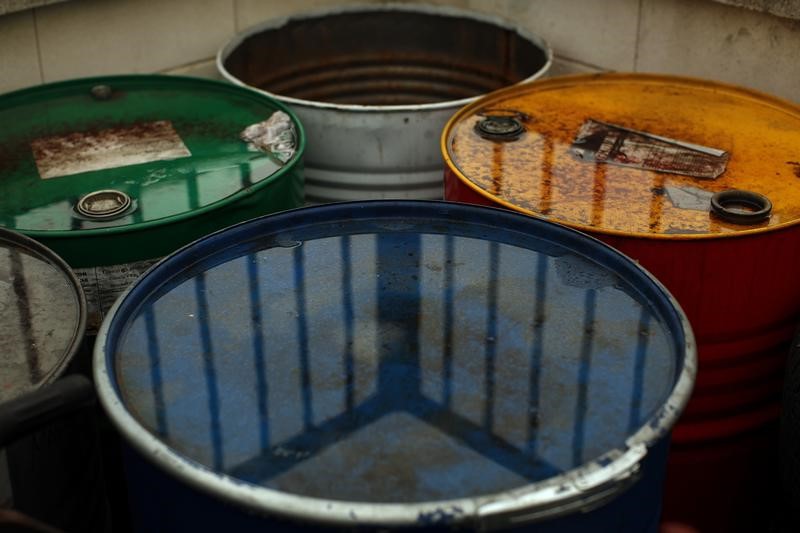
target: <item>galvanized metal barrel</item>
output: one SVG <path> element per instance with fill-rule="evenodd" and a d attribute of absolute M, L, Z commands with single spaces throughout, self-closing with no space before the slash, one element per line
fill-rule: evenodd
<path fill-rule="evenodd" d="M 151 269 L 117 302 L 104 323 L 95 346 L 95 376 L 101 402 L 131 448 L 130 488 L 137 531 L 216 530 L 223 525 L 239 532 L 296 527 L 509 529 L 534 525 L 538 531 L 656 532 L 670 429 L 688 399 L 695 372 L 694 340 L 687 322 L 672 298 L 651 276 L 618 252 L 578 232 L 510 212 L 443 202 L 375 201 L 318 206 L 255 219 L 194 242 Z"/>
<path fill-rule="evenodd" d="M 11 508 L 56 527 L 77 531 L 99 531 L 106 526 L 109 516 L 96 456 L 92 455 L 97 446 L 91 415 L 82 410 L 88 397 L 93 397 L 91 385 L 84 377 L 60 379 L 82 344 L 87 316 L 85 300 L 78 280 L 63 260 L 43 245 L 18 233 L 0 228 L 0 373 L 0 509 Z M 0 518 L 0 530 L 4 523 Z"/>
<path fill-rule="evenodd" d="M 270 20 L 242 32 L 220 50 L 216 59 L 219 72 L 229 81 L 254 87 L 291 106 L 308 130 L 309 140 L 306 161 L 306 200 L 313 203 L 387 198 L 442 199 L 441 158 L 435 142 L 448 118 L 475 97 L 524 80 L 533 80 L 548 72 L 552 54 L 546 41 L 498 18 L 448 7 L 404 4 L 340 7 Z"/>
<path fill-rule="evenodd" d="M 800 194 L 796 193 L 800 167 L 794 155 L 800 145 L 800 107 L 757 92 L 705 80 L 641 74 L 607 74 L 554 79 L 497 92 L 458 112 L 443 133 L 440 144 L 446 159 L 446 199 L 505 207 L 589 232 L 638 261 L 668 287 L 682 305 L 697 334 L 700 364 L 696 391 L 674 432 L 666 510 L 671 518 L 691 523 L 703 531 L 753 531 L 763 526 L 762 519 L 776 493 L 763 487 L 777 487 L 777 425 L 784 367 L 789 342 L 800 315 L 800 282 L 795 270 L 800 257 Z"/>
<path fill-rule="evenodd" d="M 97 330 L 104 312 L 129 283 L 161 257 L 203 235 L 255 216 L 299 206 L 302 202 L 302 155 L 306 140 L 301 126 L 285 106 L 255 91 L 216 81 L 169 76 L 134 75 L 81 79 L 43 85 L 0 96 L 0 123 L 15 126 L 0 129 L 0 176 L 5 192 L 0 198 L 0 224 L 41 241 L 65 259 L 77 272 L 89 302 L 89 330 Z"/>

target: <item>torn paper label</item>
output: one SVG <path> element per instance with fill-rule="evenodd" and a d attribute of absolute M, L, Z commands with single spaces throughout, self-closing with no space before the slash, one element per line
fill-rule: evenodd
<path fill-rule="evenodd" d="M 86 298 L 88 315 L 87 322 L 87 333 L 96 334 L 107 312 L 119 296 L 145 272 L 154 264 L 158 262 L 161 258 L 154 258 L 130 263 L 73 269 L 83 289 Z"/>
<path fill-rule="evenodd" d="M 110 128 L 89 132 L 81 132 L 38 138 L 31 142 L 31 147 L 41 179 L 47 179 L 87 172 L 121 167 L 156 161 L 190 157 L 191 153 L 185 145 L 170 121 L 160 121 L 137 123 L 130 126 Z"/>
<path fill-rule="evenodd" d="M 581 127 L 570 149 L 571 153 L 580 160 L 624 166 L 661 172 L 678 174 L 707 179 L 715 179 L 725 171 L 729 156 L 726 151 L 686 142 L 589 119 Z"/>
<path fill-rule="evenodd" d="M 249 126 L 241 132 L 240 138 L 247 142 L 251 149 L 271 154 L 283 163 L 289 161 L 295 153 L 297 141 L 296 131 L 289 115 L 281 111 L 276 111 L 266 120 Z"/>
<path fill-rule="evenodd" d="M 713 193 L 702 189 L 691 187 L 680 187 L 666 186 L 665 190 L 668 197 L 673 206 L 680 209 L 685 209 L 703 211 L 710 211 L 711 207 L 711 200 Z"/>

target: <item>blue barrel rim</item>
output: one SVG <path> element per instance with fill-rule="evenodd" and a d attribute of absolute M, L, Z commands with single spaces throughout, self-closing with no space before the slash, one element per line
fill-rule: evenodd
<path fill-rule="evenodd" d="M 119 297 L 107 315 L 98 334 L 93 356 L 95 384 L 100 402 L 114 424 L 129 444 L 169 475 L 194 488 L 255 513 L 297 521 L 339 527 L 406 527 L 434 522 L 489 530 L 520 525 L 583 511 L 609 502 L 638 480 L 639 467 L 651 447 L 668 435 L 691 395 L 697 367 L 696 342 L 690 325 L 679 304 L 655 277 L 622 253 L 592 237 L 568 227 L 502 209 L 450 202 L 421 200 L 369 200 L 298 208 L 256 218 L 218 231 L 180 248 L 149 269 Z M 137 308 L 146 298 L 199 259 L 224 252 L 239 235 L 245 236 L 256 227 L 265 232 L 282 230 L 290 222 L 302 222 L 311 209 L 316 217 L 314 223 L 354 219 L 356 215 L 392 218 L 422 215 L 467 219 L 508 230 L 523 230 L 544 240 L 553 240 L 562 246 L 576 248 L 607 267 L 609 261 L 645 285 L 638 285 L 652 307 L 658 308 L 672 333 L 679 333 L 673 339 L 677 354 L 683 359 L 677 379 L 669 396 L 653 416 L 627 438 L 624 449 L 613 449 L 595 459 L 552 478 L 502 492 L 468 498 L 414 503 L 371 503 L 331 500 L 293 494 L 247 483 L 228 475 L 216 472 L 175 452 L 134 418 L 125 406 L 113 378 L 113 348 Z"/>

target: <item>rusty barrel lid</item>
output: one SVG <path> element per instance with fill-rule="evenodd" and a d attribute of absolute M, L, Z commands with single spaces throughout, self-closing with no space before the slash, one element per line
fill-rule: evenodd
<path fill-rule="evenodd" d="M 643 74 L 599 74 L 554 78 L 497 91 L 462 109 L 449 121 L 440 140 L 450 176 L 491 203 L 589 231 L 638 237 L 680 239 L 732 236 L 767 231 L 796 224 L 800 218 L 800 106 L 755 91 L 711 81 L 674 76 Z"/>
<path fill-rule="evenodd" d="M 634 483 L 647 450 L 663 440 L 687 400 L 693 381 L 695 358 L 693 335 L 682 313 L 665 289 L 627 257 L 577 231 L 504 210 L 447 202 L 377 201 L 316 206 L 255 219 L 195 241 L 143 275 L 116 303 L 95 342 L 94 367 L 99 398 L 124 437 L 162 469 L 191 486 L 259 512 L 330 525 L 378 527 L 440 525 L 440 520 L 468 528 L 491 529 L 580 512 L 610 499 Z"/>
<path fill-rule="evenodd" d="M 59 377 L 80 346 L 86 323 L 86 310 L 83 292 L 77 279 L 64 261 L 49 249 L 35 241 L 18 233 L 0 228 L 0 340 L 2 347 L 0 358 L 0 404 L 48 384 Z"/>

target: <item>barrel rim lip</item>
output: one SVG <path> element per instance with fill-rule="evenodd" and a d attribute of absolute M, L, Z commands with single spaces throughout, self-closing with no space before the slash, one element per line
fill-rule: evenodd
<path fill-rule="evenodd" d="M 284 103 L 250 87 L 233 85 L 219 80 L 189 76 L 162 74 L 122 74 L 118 75 L 81 77 L 38 85 L 0 94 L 0 110 L 6 107 L 4 103 L 8 99 L 25 97 L 54 90 L 56 91 L 82 85 L 123 82 L 148 84 L 170 82 L 180 85 L 202 85 L 215 91 L 220 91 L 248 98 L 254 101 L 267 104 L 275 111 L 282 111 L 288 115 L 297 131 L 298 143 L 294 154 L 283 166 L 262 180 L 204 206 L 156 219 L 126 225 L 85 229 L 60 229 L 52 230 L 13 228 L 14 231 L 36 238 L 77 238 L 130 233 L 168 225 L 196 217 L 236 203 L 286 177 L 301 168 L 307 145 L 307 136 L 304 128 L 295 112 Z"/>
<path fill-rule="evenodd" d="M 71 339 L 57 364 L 53 366 L 47 376 L 31 390 L 37 390 L 52 383 L 61 376 L 82 345 L 86 329 L 88 317 L 88 310 L 84 291 L 73 269 L 53 250 L 36 240 L 20 232 L 0 227 L 0 243 L 9 243 L 36 255 L 39 259 L 56 267 L 70 285 L 76 297 L 78 308 L 78 320 Z M 20 396 L 17 394 L 6 401 Z"/>
<path fill-rule="evenodd" d="M 256 513 L 337 526 L 406 526 L 416 524 L 425 513 L 439 513 L 457 509 L 453 523 L 479 526 L 498 517 L 530 513 L 539 507 L 561 503 L 570 498 L 585 498 L 584 489 L 578 486 L 582 479 L 601 479 L 604 484 L 619 485 L 625 456 L 629 451 L 639 451 L 637 466 L 649 448 L 666 438 L 689 399 L 693 387 L 697 364 L 696 343 L 690 324 L 679 304 L 663 285 L 648 271 L 605 243 L 568 227 L 550 223 L 498 208 L 429 200 L 368 200 L 298 208 L 256 218 L 213 233 L 181 248 L 155 265 L 120 296 L 108 313 L 98 333 L 93 355 L 95 383 L 100 401 L 113 423 L 131 445 L 168 474 L 192 487 Z M 677 324 L 681 331 L 673 331 L 673 345 L 683 357 L 683 367 L 676 371 L 675 382 L 667 397 L 651 418 L 629 434 L 624 445 L 554 477 L 495 493 L 449 500 L 405 503 L 374 503 L 331 500 L 288 493 L 248 483 L 218 472 L 181 455 L 141 425 L 125 406 L 117 387 L 111 353 L 104 353 L 113 336 L 119 337 L 128 320 L 113 324 L 122 306 L 134 309 L 177 273 L 168 271 L 162 279 L 146 280 L 158 270 L 181 266 L 179 259 L 195 263 L 198 258 L 224 252 L 226 247 L 213 244 L 215 240 L 229 241 L 232 232 L 243 232 L 250 226 L 268 225 L 267 232 L 273 232 L 286 220 L 301 220 L 310 209 L 317 213 L 327 211 L 353 218 L 354 209 L 378 207 L 384 205 L 409 207 L 422 206 L 428 215 L 438 207 L 448 211 L 474 210 L 530 226 L 546 226 L 570 239 L 567 248 L 586 238 L 592 253 L 599 250 L 603 258 L 611 257 L 627 271 L 641 274 L 637 282 L 650 283 L 643 294 L 652 307 L 665 307 L 672 317 L 663 317 Z M 145 290 L 137 288 L 143 283 L 153 284 Z M 145 292 L 141 296 L 132 294 L 137 291 Z"/>
<path fill-rule="evenodd" d="M 530 94 L 541 88 L 547 89 L 573 85 L 584 82 L 605 82 L 616 83 L 626 81 L 674 82 L 703 88 L 707 90 L 722 89 L 783 112 L 795 115 L 800 121 L 800 104 L 757 90 L 729 83 L 697 77 L 647 72 L 602 72 L 590 74 L 580 73 L 543 79 L 504 88 L 486 95 L 458 110 L 448 121 L 442 131 L 440 138 L 440 150 L 445 163 L 445 172 L 451 172 L 457 180 L 484 198 L 504 208 L 536 218 L 562 224 L 583 232 L 629 238 L 674 241 L 688 241 L 737 238 L 787 229 L 800 224 L 800 218 L 771 226 L 748 229 L 726 233 L 699 233 L 677 234 L 632 232 L 583 224 L 555 217 L 550 217 L 514 204 L 503 198 L 493 195 L 470 180 L 458 167 L 451 156 L 450 149 L 450 138 L 456 124 L 479 108 L 513 95 Z"/>
<path fill-rule="evenodd" d="M 545 62 L 537 71 L 515 84 L 534 81 L 546 75 L 553 63 L 553 52 L 549 42 L 539 35 L 531 33 L 524 28 L 501 17 L 450 6 L 430 4 L 410 4 L 391 2 L 384 4 L 355 4 L 317 9 L 291 15 L 269 19 L 253 25 L 238 33 L 218 50 L 215 60 L 217 71 L 225 80 L 235 85 L 244 86 L 296 107 L 318 110 L 336 111 L 354 113 L 387 113 L 432 111 L 458 109 L 489 93 L 460 99 L 425 104 L 379 105 L 341 104 L 285 96 L 249 85 L 229 72 L 225 66 L 225 61 L 242 42 L 256 34 L 272 29 L 279 29 L 293 21 L 320 18 L 330 15 L 363 12 L 379 12 L 402 11 L 427 15 L 451 16 L 465 18 L 494 25 L 500 28 L 512 31 L 541 49 L 545 56 Z"/>

